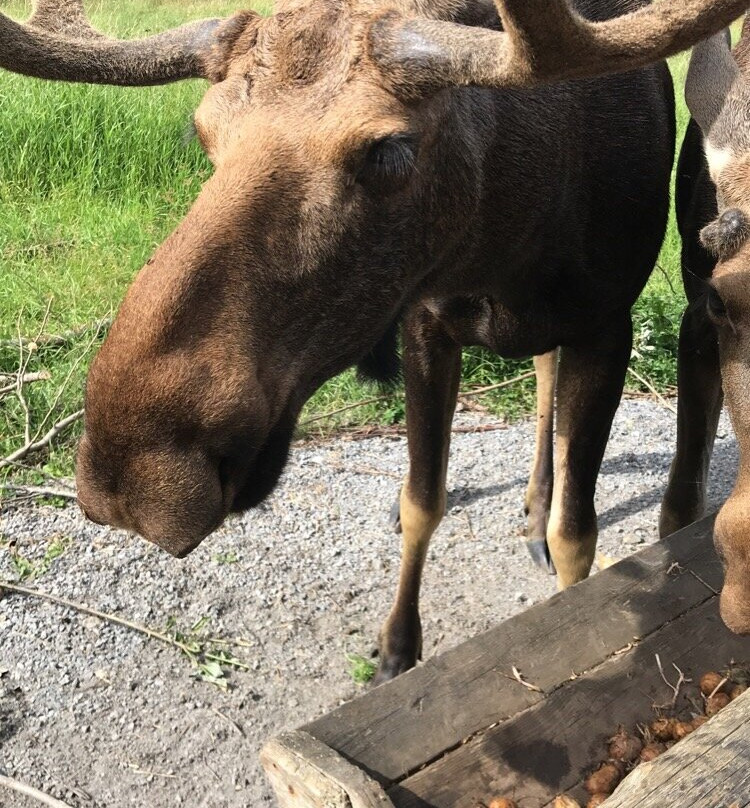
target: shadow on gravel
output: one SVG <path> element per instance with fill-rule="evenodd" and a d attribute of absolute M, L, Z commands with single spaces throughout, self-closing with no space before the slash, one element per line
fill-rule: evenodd
<path fill-rule="evenodd" d="M 601 475 L 625 475 L 646 470 L 666 473 L 672 460 L 672 454 L 655 452 L 636 455 L 628 453 L 607 460 L 602 464 Z M 710 480 L 709 493 L 709 501 L 722 502 L 729 496 L 733 485 L 734 471 L 737 461 L 737 443 L 733 440 L 723 442 L 715 447 L 712 460 L 712 468 L 732 470 L 732 474 L 722 474 L 719 479 L 714 478 Z M 599 513 L 598 522 L 600 529 L 611 526 L 631 515 L 647 510 L 651 507 L 659 504 L 664 493 L 664 486 L 658 486 L 641 493 L 610 509 Z"/>

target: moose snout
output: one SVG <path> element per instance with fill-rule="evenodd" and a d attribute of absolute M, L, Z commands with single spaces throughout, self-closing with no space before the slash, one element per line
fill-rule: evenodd
<path fill-rule="evenodd" d="M 177 558 L 184 558 L 221 524 L 229 511 L 234 497 L 234 482 L 224 472 L 221 461 L 200 450 L 146 450 L 121 456 L 96 451 L 85 435 L 79 446 L 76 473 L 79 506 L 86 517 L 94 522 L 134 532 Z"/>

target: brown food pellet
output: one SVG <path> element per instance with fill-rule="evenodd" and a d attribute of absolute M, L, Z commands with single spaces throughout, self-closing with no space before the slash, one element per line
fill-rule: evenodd
<path fill-rule="evenodd" d="M 584 786 L 590 795 L 598 794 L 611 794 L 614 790 L 622 778 L 624 773 L 624 768 L 615 761 L 610 761 L 603 764 L 594 772 L 588 776 L 584 782 Z"/>
<path fill-rule="evenodd" d="M 603 804 L 609 795 L 601 793 L 592 795 L 587 804 L 585 808 L 597 808 Z"/>
<path fill-rule="evenodd" d="M 670 740 L 673 738 L 675 719 L 671 718 L 658 718 L 653 721 L 650 726 L 651 732 L 655 740 L 662 741 Z"/>
<path fill-rule="evenodd" d="M 694 731 L 694 727 L 692 722 L 678 721 L 674 723 L 673 732 L 673 737 L 675 741 L 679 741 Z"/>
<path fill-rule="evenodd" d="M 643 747 L 640 756 L 640 760 L 643 762 L 648 762 L 655 759 L 666 751 L 666 746 L 660 742 L 652 742 Z"/>
<path fill-rule="evenodd" d="M 729 692 L 730 700 L 734 700 L 744 693 L 748 689 L 747 685 L 743 684 L 736 684 L 731 687 Z"/>
<path fill-rule="evenodd" d="M 730 697 L 726 693 L 720 692 L 706 699 L 706 714 L 709 718 L 715 715 L 730 703 Z"/>
<path fill-rule="evenodd" d="M 557 795 L 553 804 L 553 808 L 581 808 L 580 803 L 576 800 L 566 795 Z"/>
<path fill-rule="evenodd" d="M 617 734 L 610 739 L 608 747 L 608 754 L 610 758 L 624 762 L 629 763 L 638 758 L 643 747 L 643 743 L 640 739 L 621 728 Z"/>
<path fill-rule="evenodd" d="M 489 803 L 489 808 L 518 808 L 516 802 L 510 799 L 502 797 L 496 797 Z"/>
<path fill-rule="evenodd" d="M 694 729 L 697 729 L 708 721 L 710 717 L 703 715 L 698 715 L 691 722 Z"/>
<path fill-rule="evenodd" d="M 713 692 L 722 682 L 724 678 L 718 672 L 707 672 L 700 678 L 700 689 L 704 696 L 710 696 Z"/>

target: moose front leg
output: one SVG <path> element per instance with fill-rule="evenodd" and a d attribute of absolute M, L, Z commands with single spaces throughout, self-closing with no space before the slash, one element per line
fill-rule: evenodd
<path fill-rule="evenodd" d="M 565 588 L 586 578 L 593 563 L 598 532 L 594 501 L 595 486 L 614 415 L 620 400 L 632 344 L 632 328 L 629 314 L 616 329 L 599 335 L 586 346 L 562 347 L 557 380 L 557 431 L 555 471 L 551 512 L 547 530 L 547 539 L 552 559 L 557 570 L 559 588 Z"/>
<path fill-rule="evenodd" d="M 444 515 L 446 499 L 445 485 L 452 418 L 455 408 L 461 369 L 461 347 L 447 335 L 434 317 L 424 307 L 408 315 L 404 328 L 404 374 L 406 393 L 406 413 L 409 459 L 409 470 L 401 491 L 399 506 L 402 541 L 402 556 L 398 588 L 394 604 L 380 632 L 379 651 L 380 661 L 375 683 L 386 681 L 413 667 L 421 656 L 422 645 L 421 626 L 418 607 L 421 576 L 430 538 Z"/>
<path fill-rule="evenodd" d="M 689 307 L 683 315 L 679 340 L 678 367 L 678 407 L 676 452 L 670 468 L 669 479 L 662 503 L 659 524 L 660 537 L 664 537 L 702 517 L 705 511 L 706 487 L 710 461 L 723 399 L 718 343 L 715 329 L 703 309 Z"/>
<path fill-rule="evenodd" d="M 537 387 L 537 412 L 535 453 L 525 499 L 525 509 L 527 516 L 526 545 L 533 560 L 541 568 L 551 574 L 555 574 L 555 569 L 550 557 L 546 535 L 552 497 L 553 483 L 553 437 L 555 392 L 558 360 L 558 350 L 556 349 L 545 354 L 534 357 Z"/>

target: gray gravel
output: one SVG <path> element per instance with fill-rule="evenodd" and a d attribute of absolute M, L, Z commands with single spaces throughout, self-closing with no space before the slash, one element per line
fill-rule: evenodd
<path fill-rule="evenodd" d="M 106 806 L 255 806 L 273 803 L 256 756 L 264 739 L 303 723 L 362 692 L 347 673 L 346 653 L 369 654 L 394 589 L 399 555 L 397 538 L 386 529 L 386 517 L 405 469 L 405 441 L 401 438 L 377 438 L 297 447 L 280 488 L 259 510 L 232 520 L 187 559 L 179 562 L 132 536 L 84 522 L 75 508 L 34 507 L 10 511 L 3 516 L 2 533 L 25 557 L 40 558 L 54 537 L 71 539 L 67 551 L 30 585 L 162 630 L 173 617 L 182 629 L 208 617 L 205 631 L 223 638 L 243 637 L 246 644 L 233 650 L 251 669 L 231 674 L 228 692 L 195 678 L 190 662 L 175 650 L 130 630 L 36 599 L 8 595 L 0 603 L 0 771 L 51 793 L 77 807 Z M 532 453 L 533 423 L 526 421 L 486 434 L 455 434 L 451 459 L 448 514 L 435 538 L 425 576 L 423 610 L 426 656 L 444 650 L 554 592 L 554 582 L 531 565 L 521 542 L 523 494 Z M 654 402 L 630 400 L 620 407 L 599 484 L 600 550 L 608 556 L 622 557 L 655 540 L 658 508 L 674 443 L 674 415 Z M 716 448 L 711 485 L 712 505 L 718 505 L 730 490 L 736 467 L 736 444 L 724 419 Z M 0 789 L 0 806 L 24 806 L 32 804 Z M 16 577 L 7 552 L 0 551 L 0 577 Z M 478 423 L 482 417 L 461 413 L 458 423 Z"/>

